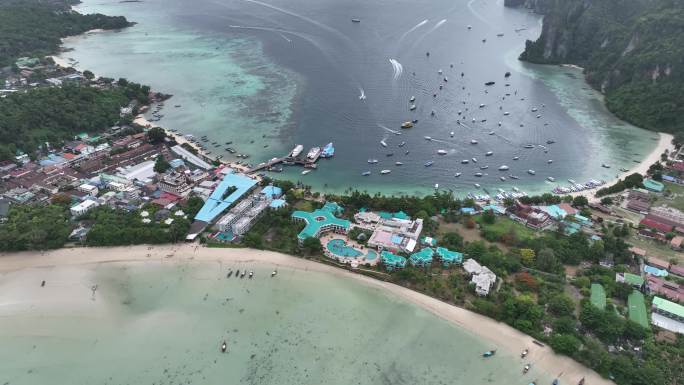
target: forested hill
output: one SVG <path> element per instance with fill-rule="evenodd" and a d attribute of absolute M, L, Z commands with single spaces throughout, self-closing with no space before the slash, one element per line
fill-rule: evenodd
<path fill-rule="evenodd" d="M 71 10 L 70 6 L 78 1 L 71 0 L 0 0 L 0 67 L 12 64 L 16 58 L 26 56 L 42 56 L 54 53 L 58 50 L 61 38 L 79 34 L 92 29 L 117 29 L 132 25 L 123 17 L 114 17 L 97 14 L 83 15 Z"/>
<path fill-rule="evenodd" d="M 621 118 L 644 128 L 675 133 L 680 140 L 684 141 L 684 0 L 506 0 L 506 6 L 525 6 L 546 15 L 541 36 L 537 41 L 528 41 L 520 59 L 536 63 L 553 64 L 568 63 L 584 67 L 587 81 L 606 95 L 606 102 L 609 109 Z"/>

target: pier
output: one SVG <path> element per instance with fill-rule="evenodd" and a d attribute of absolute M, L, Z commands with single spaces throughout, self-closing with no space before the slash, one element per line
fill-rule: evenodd
<path fill-rule="evenodd" d="M 299 165 L 308 168 L 316 169 L 317 165 L 317 161 L 323 157 L 332 157 L 334 153 L 334 149 L 331 143 L 325 146 L 317 147 L 312 148 L 307 154 L 300 156 L 301 150 L 296 147 L 287 155 L 283 157 L 274 158 L 266 162 L 263 162 L 253 167 L 246 171 L 247 174 L 251 174 L 263 170 L 267 170 L 278 164 L 293 165 Z"/>

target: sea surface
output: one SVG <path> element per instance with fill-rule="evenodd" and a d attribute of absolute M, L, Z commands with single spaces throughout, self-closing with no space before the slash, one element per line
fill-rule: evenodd
<path fill-rule="evenodd" d="M 481 352 L 497 347 L 411 304 L 354 280 L 325 273 L 279 268 L 276 278 L 270 278 L 271 267 L 265 266 L 202 264 L 109 264 L 32 269 L 0 274 L 0 383 L 9 385 L 78 384 L 158 384 L 209 384 L 346 385 L 353 384 L 524 385 L 535 379 L 541 384 L 549 384 L 552 378 L 534 368 L 525 377 L 521 373 L 523 363 L 517 355 L 500 348 L 494 358 L 482 359 Z M 253 269 L 255 279 L 225 278 L 230 268 Z M 223 355 L 219 349 L 224 340 L 229 350 Z M 44 288 L 39 287 L 41 279 L 47 281 Z"/>
<path fill-rule="evenodd" d="M 155 90 L 175 95 L 166 104 L 160 124 L 185 134 L 208 135 L 210 151 L 230 159 L 226 146 L 248 155 L 252 164 L 286 154 L 298 143 L 308 148 L 333 142 L 337 151 L 333 159 L 320 161 L 319 169 L 305 176 L 294 166 L 276 177 L 301 181 L 322 191 L 341 192 L 350 188 L 395 194 L 430 193 L 436 184 L 459 195 L 476 191 L 475 182 L 492 191 L 517 187 L 530 193 L 546 192 L 568 180 L 613 179 L 620 168 L 630 168 L 655 148 L 657 135 L 622 122 L 605 110 L 601 95 L 586 84 L 579 69 L 528 64 L 516 60 L 527 39 L 535 39 L 540 33 L 541 17 L 523 9 L 504 8 L 502 0 L 148 0 L 137 2 L 86 0 L 76 8 L 80 11 L 122 15 L 139 24 L 121 31 L 92 33 L 66 40 L 64 58 L 71 58 L 76 66 L 104 76 L 121 77 L 151 85 Z M 416 127 L 402 131 L 401 122 L 417 119 Z M 416 96 L 415 111 L 410 111 L 410 96 Z M 378 159 L 377 165 L 368 164 L 368 159 Z M 380 175 L 381 169 L 391 170 L 391 174 Z M 509 171 L 497 170 L 505 164 Z"/>

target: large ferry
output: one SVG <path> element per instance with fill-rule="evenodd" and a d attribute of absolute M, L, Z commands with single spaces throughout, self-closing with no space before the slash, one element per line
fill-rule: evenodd
<path fill-rule="evenodd" d="M 321 151 L 321 148 L 319 147 L 312 147 L 307 154 L 307 158 L 310 159 L 314 159 L 318 157 Z"/>
<path fill-rule="evenodd" d="M 321 157 L 325 158 L 329 158 L 334 156 L 335 149 L 334 149 L 332 141 L 325 146 L 321 152 Z"/>
<path fill-rule="evenodd" d="M 294 158 L 300 155 L 304 148 L 303 145 L 299 145 L 298 143 L 292 151 L 290 155 Z"/>

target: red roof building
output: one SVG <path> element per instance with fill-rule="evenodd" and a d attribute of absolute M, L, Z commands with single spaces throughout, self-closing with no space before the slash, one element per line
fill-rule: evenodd
<path fill-rule="evenodd" d="M 671 232 L 673 230 L 673 226 L 668 224 L 663 223 L 653 219 L 647 217 L 643 219 L 640 223 L 640 225 L 642 225 L 646 227 L 657 231 L 664 234 L 665 233 Z"/>
<path fill-rule="evenodd" d="M 673 282 L 667 281 L 656 277 L 649 274 L 647 277 L 647 286 L 648 290 L 652 293 L 659 294 L 668 298 L 673 301 L 680 302 L 684 302 L 684 287 Z"/>

